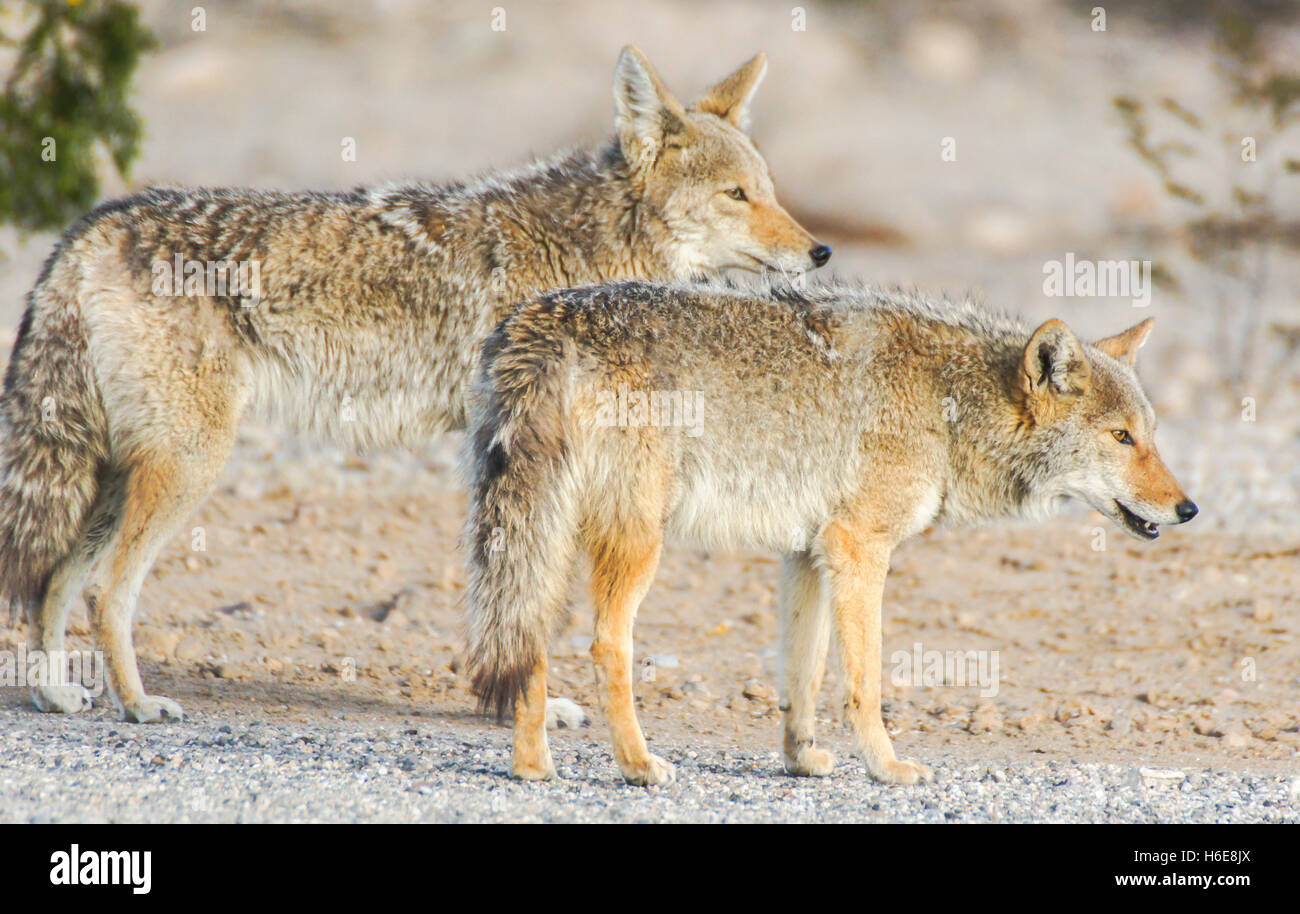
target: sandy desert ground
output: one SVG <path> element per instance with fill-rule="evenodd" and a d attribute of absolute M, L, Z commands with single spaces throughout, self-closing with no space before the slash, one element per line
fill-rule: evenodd
<path fill-rule="evenodd" d="M 1036 320 L 1060 315 L 1085 336 L 1116 331 L 1151 313 L 1158 324 L 1139 366 L 1161 420 L 1160 451 L 1203 512 L 1192 524 L 1140 545 L 1081 507 L 1048 524 L 925 533 L 897 552 L 886 592 L 885 656 L 921 649 L 997 652 L 1000 682 L 993 696 L 967 684 L 897 685 L 886 667 L 887 717 L 900 752 L 952 766 L 1104 763 L 1288 778 L 1300 773 L 1300 363 L 1273 339 L 1242 372 L 1212 303 L 1214 277 L 1187 261 L 1176 240 L 1181 212 L 1127 148 L 1110 102 L 1117 93 L 1214 95 L 1204 37 L 1115 16 L 1105 36 L 1056 3 L 990 4 L 983 16 L 811 4 L 807 32 L 790 31 L 788 4 L 667 2 L 616 10 L 585 1 L 511 5 L 505 33 L 488 28 L 489 3 L 211 3 L 206 34 L 189 32 L 188 4 L 145 3 L 163 46 L 141 68 L 138 97 L 148 136 L 130 187 L 157 182 L 337 187 L 400 176 L 451 177 L 603 136 L 610 120 L 609 79 L 619 46 L 635 40 L 686 95 L 762 48 L 772 61 L 755 107 L 755 135 L 791 208 L 836 247 L 835 273 L 979 299 Z M 136 637 L 146 684 L 212 727 L 228 720 L 343 732 L 439 727 L 458 735 L 472 770 L 474 739 L 502 748 L 507 730 L 477 715 L 458 661 L 463 566 L 455 546 L 466 502 L 455 472 L 456 435 L 419 450 L 353 454 L 253 421 L 248 425 L 222 485 L 193 519 L 205 549 L 189 530 L 169 547 L 144 588 Z M 779 740 L 774 599 L 778 558 L 760 552 L 711 553 L 672 546 L 639 616 L 637 701 L 649 740 L 679 752 L 752 752 L 774 773 Z M 1043 264 L 1071 252 L 1080 257 L 1160 260 L 1185 276 L 1181 291 L 1156 289 L 1148 309 L 1117 298 L 1047 298 Z M 595 711 L 585 571 L 575 581 L 573 619 L 553 645 L 551 691 Z M 12 327 L 53 238 L 0 235 L 0 320 Z M 1264 323 L 1300 324 L 1300 256 L 1278 248 L 1261 302 Z M 2 726 L 54 740 L 14 689 L 0 690 Z M 7 766 L 0 784 L 0 815 L 33 816 L 23 773 Z M 822 695 L 824 743 L 847 756 L 833 671 Z M 557 747 L 607 745 L 600 719 L 554 736 Z M 118 732 L 106 707 L 92 712 L 88 740 Z M 359 162 L 339 161 L 341 136 L 358 138 Z M 942 138 L 957 137 L 957 162 L 940 161 Z M 0 629 L 0 649 L 14 649 L 26 632 Z M 77 615 L 73 640 L 89 647 L 84 613 Z M 1300 32 L 1292 25 L 1275 39 L 1294 51 Z"/>

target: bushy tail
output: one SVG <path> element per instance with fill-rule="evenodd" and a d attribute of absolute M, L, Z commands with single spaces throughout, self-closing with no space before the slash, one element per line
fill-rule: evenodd
<path fill-rule="evenodd" d="M 502 716 L 513 707 L 561 618 L 577 542 L 579 483 L 572 444 L 567 434 L 568 368 L 556 338 L 516 340 L 502 349 L 500 331 L 487 345 L 465 445 L 471 500 L 463 545 L 468 556 L 469 670 L 481 709 Z"/>
<path fill-rule="evenodd" d="M 99 489 L 99 476 L 107 458 L 108 442 L 106 419 L 90 365 L 85 326 L 73 296 L 58 291 L 72 286 L 57 279 L 66 270 L 55 255 L 29 299 L 7 370 L 0 405 L 0 596 L 9 603 L 11 620 L 21 608 L 31 619 L 43 599 L 53 572 L 79 542 Z"/>

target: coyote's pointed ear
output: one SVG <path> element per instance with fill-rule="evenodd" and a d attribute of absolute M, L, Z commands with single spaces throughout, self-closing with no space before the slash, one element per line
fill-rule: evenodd
<path fill-rule="evenodd" d="M 760 52 L 730 75 L 714 86 L 691 106 L 694 111 L 713 114 L 728 121 L 741 130 L 747 130 L 749 122 L 749 102 L 765 75 L 767 67 L 767 58 Z"/>
<path fill-rule="evenodd" d="M 1050 319 L 1033 333 L 1024 350 L 1022 365 L 1022 387 L 1031 400 L 1046 398 L 1068 398 L 1084 393 L 1088 387 L 1091 370 L 1082 346 L 1067 326 L 1058 319 Z"/>
<path fill-rule="evenodd" d="M 621 52 L 616 69 L 613 91 L 616 104 L 616 130 L 625 158 L 635 167 L 653 163 L 667 136 L 685 130 L 686 115 L 681 105 L 668 91 L 644 54 L 637 47 L 629 45 Z"/>
<path fill-rule="evenodd" d="M 1120 333 L 1097 341 L 1094 346 L 1104 353 L 1131 366 L 1135 364 L 1138 351 L 1144 344 L 1154 325 L 1154 318 L 1149 318 Z"/>

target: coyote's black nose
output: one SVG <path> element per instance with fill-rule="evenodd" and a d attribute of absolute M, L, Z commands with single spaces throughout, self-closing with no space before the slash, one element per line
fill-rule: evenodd
<path fill-rule="evenodd" d="M 823 244 L 819 244 L 811 250 L 810 255 L 816 267 L 820 267 L 826 264 L 830 258 L 833 250 L 828 246 Z"/>
<path fill-rule="evenodd" d="M 1189 500 L 1184 500 L 1175 506 L 1175 511 L 1181 522 L 1187 522 L 1197 515 L 1198 509 L 1196 505 Z"/>

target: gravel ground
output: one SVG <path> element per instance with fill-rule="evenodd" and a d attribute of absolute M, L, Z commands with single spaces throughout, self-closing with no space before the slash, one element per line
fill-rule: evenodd
<path fill-rule="evenodd" d="M 133 184 L 106 183 L 106 197 L 152 183 L 341 188 L 397 177 L 453 178 L 608 134 L 610 68 L 623 42 L 640 42 L 676 89 L 693 92 L 761 47 L 773 64 L 756 106 L 755 135 L 781 181 L 782 199 L 835 246 L 835 273 L 976 298 L 1035 322 L 1061 316 L 1090 339 L 1154 314 L 1158 327 L 1140 363 L 1161 422 L 1160 450 L 1203 512 L 1193 525 L 1140 548 L 1079 509 L 1048 525 L 930 533 L 899 550 L 890 576 L 884 652 L 969 650 L 999 658 L 999 693 L 987 698 L 968 684 L 894 683 L 894 667 L 883 670 L 888 719 L 901 751 L 931 764 L 939 782 L 921 789 L 876 786 L 848 755 L 842 727 L 818 724 L 842 763 L 832 779 L 796 781 L 779 772 L 774 557 L 670 547 L 637 622 L 636 656 L 656 661 L 635 683 L 640 718 L 654 749 L 678 765 L 678 784 L 647 792 L 621 784 L 600 722 L 553 740 L 563 782 L 530 786 L 507 780 L 509 733 L 467 713 L 474 701 L 457 669 L 464 564 L 455 546 L 466 508 L 450 435 L 416 452 L 355 455 L 249 422 L 222 484 L 169 546 L 144 587 L 135 634 L 147 689 L 179 699 L 191 719 L 163 728 L 124 726 L 103 708 L 72 720 L 35 715 L 14 690 L 0 688 L 0 821 L 1296 821 L 1300 810 L 1300 539 L 1300 383 L 1293 350 L 1272 334 L 1240 380 L 1232 324 L 1219 324 L 1220 308 L 1247 292 L 1187 261 L 1177 234 L 1187 214 L 1125 145 L 1111 99 L 1118 94 L 1212 98 L 1203 34 L 1153 31 L 1119 19 L 1104 37 L 1059 4 L 1008 4 L 1005 16 L 936 16 L 815 6 L 807 32 L 792 32 L 786 12 L 681 2 L 618 12 L 587 0 L 511 8 L 509 31 L 490 31 L 479 3 L 227 4 L 201 35 L 172 4 L 145 0 L 146 17 L 163 41 L 139 72 L 138 107 L 148 128 Z M 1153 260 L 1182 277 L 1182 291 L 1160 290 L 1140 316 L 1126 298 L 1061 299 L 1043 293 L 1043 267 L 1072 251 L 1086 258 Z M 55 237 L 0 231 L 0 358 Z M 570 624 L 552 646 L 551 693 L 597 707 L 588 649 L 592 612 L 580 574 Z M 1300 258 L 1279 249 L 1260 302 L 1259 324 L 1295 325 Z M 961 137 L 960 161 L 941 161 L 938 137 Z M 74 612 L 73 646 L 91 647 L 84 612 Z M 16 649 L 28 633 L 0 626 L 0 651 Z M 343 162 L 338 137 L 358 138 L 361 159 Z M 1221 179 L 1215 156 L 1183 177 Z M 1279 28 L 1275 37 L 1294 46 L 1300 31 Z M 1187 776 L 1142 777 L 1143 766 Z M 820 706 L 838 707 L 833 680 Z"/>
<path fill-rule="evenodd" d="M 561 735 L 553 741 L 560 781 L 525 785 L 505 778 L 509 756 L 508 730 L 500 727 L 417 723 L 403 729 L 360 726 L 341 721 L 331 725 L 187 722 L 165 727 L 124 727 L 108 718 L 61 720 L 8 711 L 0 715 L 0 818 L 5 821 L 294 822 L 312 821 L 555 822 L 1300 822 L 1300 777 L 1183 768 L 1181 778 L 1165 769 L 1052 761 L 1008 765 L 929 757 L 937 782 L 920 788 L 885 787 L 870 782 L 855 760 L 843 758 L 832 778 L 808 781 L 783 776 L 776 752 L 694 751 L 656 741 L 653 748 L 678 766 L 677 784 L 645 791 L 622 784 L 607 750 L 591 739 Z"/>

